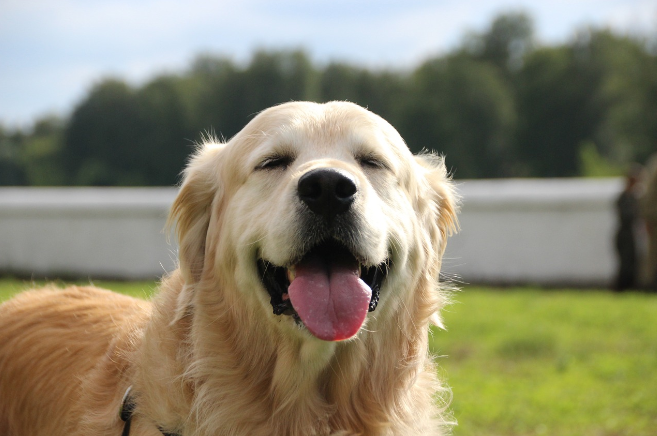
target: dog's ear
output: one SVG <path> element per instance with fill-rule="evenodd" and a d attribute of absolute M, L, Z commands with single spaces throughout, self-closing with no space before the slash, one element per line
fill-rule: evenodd
<path fill-rule="evenodd" d="M 446 238 L 458 230 L 457 214 L 459 206 L 459 198 L 455 191 L 454 186 L 447 173 L 443 157 L 430 154 L 423 154 L 415 157 L 419 166 L 418 170 L 421 178 L 422 192 L 419 196 L 418 212 L 424 223 L 424 227 L 427 234 L 429 246 L 425 246 L 425 250 L 434 259 L 428 263 L 428 274 L 433 277 L 438 275 L 442 262 L 442 258 L 446 245 Z M 428 316 L 430 321 L 439 328 L 444 328 L 439 312 L 437 310 Z M 445 293 L 431 293 L 442 301 L 445 297 Z M 434 285 L 439 288 L 438 283 Z"/>
<path fill-rule="evenodd" d="M 428 197 L 429 201 L 429 218 L 432 222 L 427 224 L 431 226 L 437 226 L 437 232 L 432 230 L 432 239 L 434 243 L 434 249 L 440 248 L 435 244 L 440 244 L 444 250 L 444 240 L 459 229 L 457 215 L 459 204 L 459 198 L 455 191 L 454 186 L 447 172 L 443 157 L 431 154 L 422 154 L 415 156 L 416 161 L 420 166 L 429 189 Z"/>
<path fill-rule="evenodd" d="M 183 174 L 183 181 L 178 194 L 171 208 L 167 225 L 170 230 L 174 226 L 179 246 L 179 261 L 184 280 L 188 284 L 198 281 L 203 270 L 206 244 L 206 238 L 213 204 L 221 200 L 223 192 L 220 174 L 220 157 L 225 145 L 216 143 L 204 143 L 191 158 Z"/>

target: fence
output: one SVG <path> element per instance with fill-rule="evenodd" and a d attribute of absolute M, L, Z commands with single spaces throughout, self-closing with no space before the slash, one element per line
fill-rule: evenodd
<path fill-rule="evenodd" d="M 613 203 L 621 188 L 621 179 L 584 180 L 580 179 L 512 179 L 458 182 L 463 201 L 460 216 L 461 232 L 449 240 L 443 268 L 446 276 L 473 283 L 605 286 L 612 280 L 615 269 L 613 242 L 615 222 Z M 164 229 L 168 209 L 177 193 L 174 188 L 1 188 L 0 193 L 0 272 L 31 277 L 67 277 L 132 279 L 157 277 L 175 267 L 175 246 L 168 244 Z"/>

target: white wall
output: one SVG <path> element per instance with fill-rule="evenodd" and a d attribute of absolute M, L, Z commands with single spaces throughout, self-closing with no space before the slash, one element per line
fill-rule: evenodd
<path fill-rule="evenodd" d="M 472 283 L 533 283 L 549 285 L 607 285 L 612 279 L 616 268 L 612 241 L 616 223 L 613 208 L 613 201 L 620 191 L 622 182 L 618 179 L 586 180 L 565 179 L 555 180 L 521 180 L 467 181 L 458 183 L 463 202 L 460 216 L 461 232 L 449 240 L 443 270 L 446 276 Z M 158 277 L 175 266 L 175 247 L 167 244 L 164 229 L 167 211 L 177 192 L 172 188 L 1 188 L 0 193 L 0 272 L 39 277 L 77 276 L 93 278 L 139 278 Z"/>
<path fill-rule="evenodd" d="M 460 217 L 461 231 L 448 242 L 443 271 L 449 277 L 452 273 L 470 283 L 533 283 L 547 285 L 608 286 L 615 276 L 616 262 L 613 239 L 617 223 L 613 205 L 622 188 L 622 179 L 514 179 L 492 181 L 467 181 L 458 185 L 463 201 Z"/>
<path fill-rule="evenodd" d="M 177 191 L 172 188 L 139 188 L 135 189 L 117 188 L 2 188 L 0 192 L 0 271 L 38 277 L 77 276 L 95 278 L 117 277 L 124 278 L 158 277 L 175 266 L 175 250 L 166 241 L 164 229 L 168 209 Z"/>

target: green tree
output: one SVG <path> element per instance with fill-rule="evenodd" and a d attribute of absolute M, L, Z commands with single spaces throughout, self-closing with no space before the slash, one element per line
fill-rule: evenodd
<path fill-rule="evenodd" d="M 599 96 L 598 91 L 601 79 L 601 72 L 593 67 L 572 47 L 558 47 L 556 48 L 543 48 L 530 53 L 525 59 L 525 65 L 519 73 L 516 87 L 518 115 L 519 119 L 517 132 L 516 153 L 529 167 L 531 175 L 545 177 L 575 176 L 579 174 L 580 144 L 592 139 L 605 111 L 606 106 Z"/>
<path fill-rule="evenodd" d="M 10 186 L 23 185 L 27 183 L 26 177 L 20 156 L 21 148 L 26 136 L 20 130 L 10 130 L 0 125 L 0 186 Z"/>
<path fill-rule="evenodd" d="M 140 133 L 139 109 L 133 89 L 124 82 L 117 79 L 108 79 L 95 86 L 84 101 L 75 108 L 65 132 L 63 155 L 64 164 L 71 184 L 78 185 L 130 185 L 147 183 L 147 179 L 139 174 L 138 162 L 135 156 L 135 139 Z"/>
<path fill-rule="evenodd" d="M 516 154 L 527 163 L 533 175 L 545 177 L 575 176 L 590 173 L 592 161 L 607 162 L 608 175 L 616 174 L 618 170 L 633 161 L 643 162 L 654 151 L 657 140 L 657 61 L 640 40 L 616 35 L 607 30 L 585 29 L 569 44 L 535 50 L 526 56 L 523 68 L 517 73 L 516 91 L 519 119 L 516 147 Z"/>
<path fill-rule="evenodd" d="M 63 167 L 62 156 L 62 140 L 65 122 L 56 116 L 41 118 L 33 126 L 31 134 L 26 136 L 21 146 L 20 157 L 21 165 L 25 174 L 26 184 L 34 186 L 59 186 L 67 183 Z"/>
<path fill-rule="evenodd" d="M 257 113 L 271 106 L 293 100 L 311 100 L 317 98 L 317 74 L 306 54 L 298 51 L 257 51 L 247 66 L 241 69 L 227 58 L 214 58 L 207 55 L 197 59 L 191 73 L 195 80 L 199 80 L 197 89 L 198 100 L 195 112 L 203 122 L 194 124 L 202 131 L 215 132 L 222 137 L 229 138 L 235 134 Z"/>
<path fill-rule="evenodd" d="M 316 85 L 316 75 L 313 67 L 307 55 L 302 51 L 277 51 L 271 52 L 257 51 L 253 56 L 248 68 L 244 72 L 244 84 L 246 85 L 245 104 L 250 115 L 263 110 L 271 106 L 293 100 L 312 100 L 317 98 Z"/>
<path fill-rule="evenodd" d="M 225 137 L 230 137 L 239 131 L 245 120 L 245 116 L 240 96 L 243 88 L 235 89 L 238 79 L 239 72 L 237 67 L 230 59 L 208 55 L 198 56 L 194 62 L 190 72 L 186 77 L 184 87 L 186 91 L 185 95 L 191 99 L 190 105 L 191 125 L 197 132 L 212 134 L 216 132 Z"/>
<path fill-rule="evenodd" d="M 172 185 L 176 182 L 188 155 L 193 151 L 194 140 L 198 137 L 198 132 L 190 127 L 189 114 L 189 109 L 182 95 L 182 80 L 174 76 L 162 76 L 150 82 L 136 92 L 134 96 L 137 104 L 138 120 L 139 125 L 134 140 L 134 147 L 130 154 L 134 164 L 133 173 L 130 177 L 134 180 L 144 177 L 141 184 L 158 185 Z"/>
<path fill-rule="evenodd" d="M 514 170 L 514 163 L 510 154 L 511 141 L 515 122 L 515 113 L 512 93 L 494 66 L 462 56 L 452 57 L 425 62 L 414 74 L 412 95 L 404 112 L 400 130 L 413 150 L 429 149 L 446 155 L 447 163 L 457 178 L 485 177 L 499 177 L 511 175 Z"/>
<path fill-rule="evenodd" d="M 394 125 L 399 119 L 399 108 L 400 102 L 405 96 L 407 89 L 405 78 L 401 74 L 389 71 L 375 72 L 342 63 L 330 63 L 321 73 L 319 84 L 320 101 L 344 100 L 353 102 L 365 107 L 386 119 Z"/>
<path fill-rule="evenodd" d="M 649 52 L 645 43 L 638 39 L 615 34 L 608 30 L 589 30 L 584 34 L 583 41 L 578 47 L 590 68 L 598 69 L 601 75 L 599 99 L 605 102 L 606 109 L 594 138 L 601 154 L 608 159 L 626 165 L 633 161 L 644 162 L 648 159 L 649 155 L 657 150 L 657 55 Z"/>
<path fill-rule="evenodd" d="M 657 53 L 644 39 L 619 35 L 606 29 L 583 29 L 568 43 L 543 47 L 536 46 L 532 19 L 521 12 L 498 15 L 484 32 L 470 35 L 455 52 L 426 61 L 413 71 L 373 70 L 336 61 L 323 67 L 314 66 L 305 52 L 298 50 L 256 51 L 246 64 L 237 64 L 229 58 L 210 55 L 198 56 L 189 70 L 178 75 L 162 75 L 136 88 L 119 79 L 106 79 L 93 87 L 67 120 L 41 119 L 30 129 L 0 129 L 0 184 L 173 185 L 194 142 L 203 134 L 216 134 L 221 138 L 230 138 L 258 113 L 268 107 L 292 100 L 348 100 L 359 104 L 384 117 L 397 128 L 414 151 L 428 149 L 445 154 L 457 178 L 528 176 L 553 177 L 614 174 L 632 161 L 644 162 L 657 148 Z"/>
<path fill-rule="evenodd" d="M 188 102 L 181 96 L 182 80 L 174 76 L 160 76 L 136 91 L 121 80 L 108 79 L 95 86 L 87 97 L 74 111 L 65 133 L 62 154 L 70 183 L 82 185 L 175 185 L 187 155 L 193 150 L 192 143 L 198 133 L 189 127 L 188 117 L 189 111 Z"/>
<path fill-rule="evenodd" d="M 523 12 L 515 12 L 500 15 L 496 17 L 487 31 L 481 34 L 470 34 L 465 41 L 465 50 L 476 59 L 492 63 L 502 70 L 514 72 L 521 68 L 525 54 L 531 51 L 535 44 L 533 19 Z"/>

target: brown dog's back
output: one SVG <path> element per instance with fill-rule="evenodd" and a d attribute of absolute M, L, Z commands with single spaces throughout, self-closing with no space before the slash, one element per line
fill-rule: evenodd
<path fill-rule="evenodd" d="M 108 351 L 113 340 L 142 322 L 149 312 L 149 303 L 92 287 L 70 287 L 65 289 L 49 288 L 23 293 L 0 306 L 0 434 L 5 436 L 56 435 L 66 431 L 67 418 L 73 406 L 80 398 L 80 386 L 83 379 Z"/>

